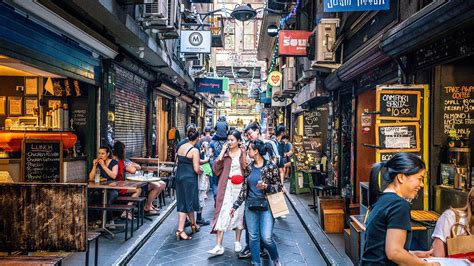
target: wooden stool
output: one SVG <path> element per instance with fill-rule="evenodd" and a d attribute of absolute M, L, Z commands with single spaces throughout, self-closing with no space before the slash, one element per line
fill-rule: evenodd
<path fill-rule="evenodd" d="M 344 211 L 341 209 L 326 209 L 323 211 L 324 219 L 324 229 L 326 233 L 342 233 L 344 228 Z"/>
<path fill-rule="evenodd" d="M 89 249 L 90 243 L 94 240 L 95 240 L 95 244 L 94 265 L 97 266 L 98 264 L 98 247 L 99 243 L 98 241 L 101 234 L 100 232 L 96 232 L 90 231 L 91 232 L 87 232 L 87 238 L 88 242 L 86 254 L 86 266 L 90 265 L 89 264 Z"/>

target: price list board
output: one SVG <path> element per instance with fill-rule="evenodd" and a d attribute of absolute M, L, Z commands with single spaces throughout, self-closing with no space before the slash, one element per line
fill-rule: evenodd
<path fill-rule="evenodd" d="M 464 138 L 469 136 L 473 137 L 474 123 L 474 99 L 473 95 L 474 91 L 474 86 L 465 86 L 446 86 L 442 88 L 441 97 L 443 102 L 442 117 L 442 127 L 443 133 L 446 137 L 450 135 L 450 132 L 455 132 L 457 137 Z"/>
<path fill-rule="evenodd" d="M 420 120 L 420 113 L 421 91 L 393 90 L 378 90 L 377 93 L 377 99 L 376 103 L 379 114 L 378 119 L 385 120 L 395 120 L 416 121 Z"/>
<path fill-rule="evenodd" d="M 62 181 L 63 146 L 61 141 L 52 141 L 32 139 L 27 139 L 23 141 L 22 148 L 21 171 L 21 180 L 24 182 L 48 182 L 57 183 Z"/>

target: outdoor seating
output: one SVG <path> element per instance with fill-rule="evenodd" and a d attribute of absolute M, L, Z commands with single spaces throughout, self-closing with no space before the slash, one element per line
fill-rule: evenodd
<path fill-rule="evenodd" d="M 86 266 L 90 265 L 89 264 L 89 255 L 90 243 L 95 240 L 95 246 L 94 261 L 94 265 L 97 266 L 98 264 L 98 258 L 99 240 L 99 236 L 102 234 L 98 232 L 93 232 L 89 231 L 88 233 L 87 231 L 87 242 L 88 240 L 86 255 Z"/>
<path fill-rule="evenodd" d="M 125 203 L 131 202 L 137 205 L 137 225 L 138 225 L 137 228 L 139 228 L 139 226 L 143 225 L 144 221 L 145 212 L 144 211 L 146 200 L 146 198 L 144 197 L 131 197 L 121 196 L 116 199 L 117 204 L 118 203 L 120 203 L 127 202 Z"/>
<path fill-rule="evenodd" d="M 127 216 L 125 217 L 127 217 L 131 214 L 133 214 L 134 209 L 135 211 L 136 206 L 132 205 L 122 205 L 112 204 L 108 204 L 106 205 L 90 205 L 88 206 L 89 210 L 106 211 L 126 212 Z M 125 241 L 129 240 L 128 239 L 128 219 L 125 219 Z M 129 237 L 133 237 L 133 233 L 134 219 L 132 219 L 131 222 L 130 234 L 131 236 Z M 137 228 L 138 230 L 138 226 L 137 224 Z M 137 223 L 138 225 L 138 220 Z"/>
<path fill-rule="evenodd" d="M 43 266 L 50 265 L 61 265 L 61 261 L 63 260 L 63 257 L 43 256 L 28 256 L 17 255 L 13 256 L 9 256 L 1 257 L 0 255 L 0 265 L 39 265 Z"/>

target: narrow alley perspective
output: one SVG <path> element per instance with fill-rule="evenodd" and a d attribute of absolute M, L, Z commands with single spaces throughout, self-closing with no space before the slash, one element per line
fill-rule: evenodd
<path fill-rule="evenodd" d="M 107 265 L 226 265 L 306 265 L 311 266 L 392 265 L 465 266 L 474 264 L 474 0 L 0 0 L 0 265 Z"/>

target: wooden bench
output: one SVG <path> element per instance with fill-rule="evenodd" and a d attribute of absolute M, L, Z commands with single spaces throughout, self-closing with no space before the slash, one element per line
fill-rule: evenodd
<path fill-rule="evenodd" d="M 131 202 L 136 204 L 137 205 L 138 213 L 137 229 L 140 227 L 138 225 L 143 225 L 145 216 L 144 214 L 144 210 L 146 201 L 146 198 L 144 197 L 131 197 L 121 196 L 116 199 L 116 202 Z M 141 223 L 140 221 L 141 219 Z"/>
<path fill-rule="evenodd" d="M 28 256 L 16 255 L 14 256 L 8 256 L 0 257 L 0 265 L 18 266 L 23 265 L 35 265 L 39 266 L 54 265 L 61 265 L 61 261 L 63 260 L 63 257 L 43 256 Z"/>
<path fill-rule="evenodd" d="M 108 205 L 89 205 L 88 208 L 89 210 L 106 211 L 114 211 L 121 212 L 125 211 L 127 215 L 127 217 L 131 214 L 133 214 L 133 212 L 136 207 L 133 205 L 123 205 L 112 204 Z M 125 219 L 125 241 L 129 240 L 128 239 L 128 219 Z M 131 223 L 131 228 L 130 233 L 131 231 L 131 236 L 129 237 L 133 237 L 133 227 L 134 223 L 132 218 Z"/>
<path fill-rule="evenodd" d="M 95 240 L 95 244 L 94 265 L 97 266 L 98 264 L 98 258 L 99 236 L 102 234 L 98 232 L 89 231 L 88 233 L 87 231 L 87 238 L 88 244 L 86 254 L 86 266 L 90 265 L 89 264 L 89 251 L 90 243 Z"/>

